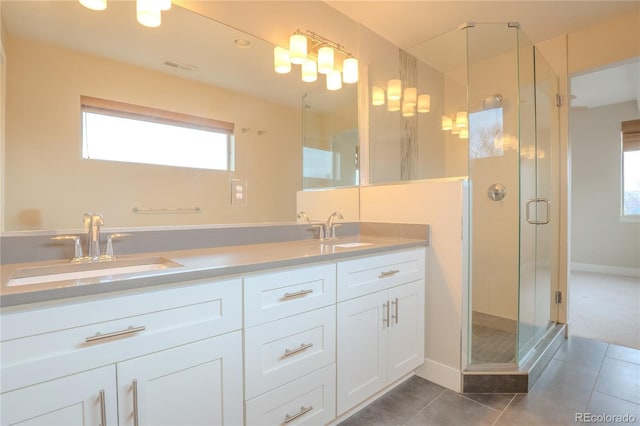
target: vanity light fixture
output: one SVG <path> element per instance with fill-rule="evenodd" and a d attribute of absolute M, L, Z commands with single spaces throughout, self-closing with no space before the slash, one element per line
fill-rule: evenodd
<path fill-rule="evenodd" d="M 468 119 L 467 112 L 465 111 L 460 111 L 456 113 L 456 127 L 461 129 L 463 128 L 467 128 L 468 126 Z"/>
<path fill-rule="evenodd" d="M 468 127 L 464 128 L 461 128 L 459 134 L 459 138 L 462 139 L 468 139 L 469 137 L 469 131 Z"/>
<path fill-rule="evenodd" d="M 161 23 L 161 12 L 169 10 L 171 7 L 171 0 L 136 0 L 136 16 L 137 20 L 141 25 L 149 27 L 158 27 Z M 82 5 L 90 9 L 99 11 L 107 9 L 107 0 L 78 0 Z"/>
<path fill-rule="evenodd" d="M 418 87 L 405 87 L 403 91 L 403 81 L 400 79 L 389 79 L 386 84 L 386 98 L 388 111 L 400 111 L 402 108 L 402 114 L 405 118 L 414 116 L 416 112 L 421 113 L 426 113 L 430 112 L 430 95 L 426 94 L 418 94 Z M 375 106 L 384 105 L 385 101 L 385 90 L 379 86 L 372 86 L 371 91 L 371 103 Z"/>
<path fill-rule="evenodd" d="M 377 106 L 384 105 L 385 101 L 385 94 L 384 90 L 380 87 L 376 86 L 372 86 L 372 95 L 371 93 L 372 101 L 372 105 Z"/>
<path fill-rule="evenodd" d="M 430 95 L 426 94 L 423 94 L 418 96 L 417 105 L 417 111 L 420 113 L 426 113 L 430 112 Z"/>
<path fill-rule="evenodd" d="M 400 99 L 389 99 L 387 103 L 387 110 L 391 112 L 399 111 L 400 109 L 401 104 Z"/>
<path fill-rule="evenodd" d="M 304 34 L 298 29 L 289 39 L 289 50 L 279 46 L 274 47 L 274 68 L 277 73 L 287 73 L 291 71 L 291 64 L 301 64 L 301 77 L 304 82 L 316 82 L 318 73 L 326 75 L 326 88 L 333 91 L 341 89 L 343 82 L 348 84 L 357 82 L 359 73 L 358 66 L 358 60 L 350 53 L 344 50 L 341 45 L 315 33 L 307 30 Z M 341 64 L 336 59 L 336 54 L 341 54 L 345 56 Z"/>
<path fill-rule="evenodd" d="M 412 107 L 417 105 L 417 88 L 413 87 L 407 87 L 404 91 L 404 104 Z"/>
<path fill-rule="evenodd" d="M 395 101 L 401 99 L 402 87 L 402 81 L 398 79 L 393 79 L 388 81 L 387 86 L 387 99 Z"/>
<path fill-rule="evenodd" d="M 402 116 L 405 117 L 413 117 L 415 114 L 415 106 L 409 103 L 404 102 L 402 106 Z"/>

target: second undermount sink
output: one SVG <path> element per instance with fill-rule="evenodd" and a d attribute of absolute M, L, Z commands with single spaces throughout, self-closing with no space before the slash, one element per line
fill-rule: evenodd
<path fill-rule="evenodd" d="M 52 282 L 111 276 L 118 275 L 160 270 L 182 266 L 184 266 L 164 257 L 147 257 L 143 258 L 120 259 L 101 262 L 77 263 L 72 263 L 17 269 L 12 275 L 7 284 L 9 286 L 15 286 L 37 284 L 43 284 Z"/>
<path fill-rule="evenodd" d="M 370 245 L 372 245 L 372 243 L 360 242 L 346 242 L 348 243 L 343 243 L 333 244 L 333 247 L 344 248 L 355 248 Z"/>

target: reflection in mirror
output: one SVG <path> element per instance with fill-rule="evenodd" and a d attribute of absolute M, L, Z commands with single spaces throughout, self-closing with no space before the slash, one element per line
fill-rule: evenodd
<path fill-rule="evenodd" d="M 83 212 L 99 212 L 105 215 L 105 226 L 115 227 L 272 222 L 294 222 L 296 218 L 296 192 L 302 188 L 302 166 L 300 100 L 304 93 L 323 84 L 302 83 L 296 75 L 284 76 L 273 73 L 273 45 L 175 5 L 163 14 L 161 27 L 144 28 L 135 21 L 135 2 L 110 2 L 107 10 L 101 12 L 89 11 L 77 2 L 23 1 L 2 1 L 2 46 L 5 53 L 6 106 L 2 114 L 6 116 L 3 219 L 5 231 L 48 229 L 79 229 Z M 82 159 L 81 123 L 81 95 L 232 123 L 235 129 L 231 146 L 235 167 L 230 171 L 210 170 Z M 232 179 L 244 182 L 247 196 L 241 203 L 232 203 Z M 354 130 L 350 125 L 336 131 Z"/>
<path fill-rule="evenodd" d="M 317 90 L 307 93 L 303 98 L 303 189 L 311 189 L 359 185 L 358 156 L 358 136 L 357 85 L 344 85 L 340 92 L 332 92 L 324 90 Z"/>

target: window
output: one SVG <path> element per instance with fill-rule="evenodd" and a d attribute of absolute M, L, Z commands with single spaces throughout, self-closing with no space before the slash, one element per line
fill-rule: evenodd
<path fill-rule="evenodd" d="M 640 219 L 640 120 L 622 121 L 622 201 L 622 218 L 636 216 Z"/>
<path fill-rule="evenodd" d="M 230 123 L 118 102 L 82 96 L 81 103 L 83 134 L 83 158 L 182 167 L 218 170 L 233 170 L 232 141 L 234 125 Z"/>

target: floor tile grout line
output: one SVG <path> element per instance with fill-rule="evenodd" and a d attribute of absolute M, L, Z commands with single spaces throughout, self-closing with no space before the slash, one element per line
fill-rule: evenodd
<path fill-rule="evenodd" d="M 437 400 L 442 395 L 447 391 L 447 388 L 444 388 L 442 391 L 421 409 L 416 412 L 413 416 L 408 419 L 409 420 L 411 419 L 423 411 Z"/>
<path fill-rule="evenodd" d="M 518 394 L 517 393 L 513 395 L 513 396 L 502 411 L 500 413 L 497 418 L 496 418 L 492 424 L 492 426 L 496 424 L 504 414 L 511 405 L 514 400 Z"/>
<path fill-rule="evenodd" d="M 503 412 L 500 410 L 495 409 L 497 408 L 491 407 L 489 406 L 466 396 L 467 395 L 460 393 L 462 394 L 457 394 L 460 396 L 479 405 L 497 412 Z"/>
<path fill-rule="evenodd" d="M 607 356 L 606 355 L 609 349 L 611 343 L 607 343 L 607 347 L 604 353 L 602 360 L 598 369 L 596 379 L 594 383 L 585 406 L 583 412 L 586 412 L 590 404 L 597 385 L 599 381 L 601 373 L 601 370 Z"/>

